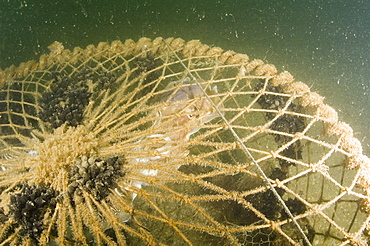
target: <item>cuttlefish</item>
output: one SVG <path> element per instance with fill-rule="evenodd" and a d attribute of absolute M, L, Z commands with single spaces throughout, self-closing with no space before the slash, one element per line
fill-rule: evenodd
<path fill-rule="evenodd" d="M 200 126 L 220 116 L 214 108 L 210 100 L 212 100 L 214 105 L 219 107 L 220 111 L 222 111 L 222 105 L 219 97 L 213 97 L 211 96 L 217 94 L 217 87 L 209 88 L 203 88 L 195 81 L 191 81 L 190 78 L 186 78 L 182 81 L 171 82 L 166 88 L 170 90 L 163 94 L 160 101 L 168 104 L 160 109 L 158 113 L 161 119 L 154 123 L 154 127 L 158 126 L 165 127 L 166 131 L 173 130 L 174 134 L 165 134 L 173 141 L 185 141 L 189 140 L 190 136 L 198 131 Z M 210 97 L 208 98 L 204 95 L 204 91 Z"/>
<path fill-rule="evenodd" d="M 223 108 L 221 100 L 217 95 L 217 87 L 203 87 L 195 81 L 188 78 L 170 83 L 166 88 L 166 92 L 162 94 L 158 102 L 161 107 L 155 113 L 157 119 L 152 126 L 154 133 L 138 141 L 141 146 L 137 148 L 138 152 L 143 156 L 131 159 L 135 167 L 130 170 L 132 175 L 138 175 L 142 178 L 145 177 L 152 177 L 165 178 L 176 170 L 181 166 L 175 163 L 181 163 L 181 159 L 189 154 L 186 143 L 194 133 L 198 132 L 201 126 L 220 116 L 213 106 L 216 105 L 221 113 Z M 124 196 L 133 202 L 137 194 L 131 191 L 129 187 L 118 187 L 114 189 L 119 196 Z M 148 183 L 137 180 L 130 180 L 131 185 L 140 189 Z M 127 221 L 130 216 L 121 211 L 121 221 Z M 207 93 L 208 99 L 204 93 Z"/>
<path fill-rule="evenodd" d="M 218 107 L 219 111 L 222 112 L 223 106 L 219 97 L 214 97 L 217 93 L 217 87 L 209 88 L 204 88 L 199 84 L 189 78 L 183 80 L 170 83 L 166 88 L 159 101 L 160 105 L 163 105 L 156 113 L 158 119 L 153 123 L 152 127 L 155 134 L 150 135 L 138 141 L 143 143 L 146 142 L 141 149 L 144 153 L 147 152 L 148 156 L 134 159 L 136 162 L 147 163 L 154 160 L 163 159 L 164 156 L 173 156 L 182 157 L 188 154 L 185 143 L 190 139 L 191 135 L 199 131 L 201 126 L 220 116 L 211 103 Z M 157 171 L 150 171 L 151 175 L 156 175 Z M 209 97 L 204 96 L 204 91 Z M 151 154 L 155 152 L 155 157 Z"/>

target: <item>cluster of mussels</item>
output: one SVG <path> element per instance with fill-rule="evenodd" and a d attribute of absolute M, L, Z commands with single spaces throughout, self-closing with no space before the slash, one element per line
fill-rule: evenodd
<path fill-rule="evenodd" d="M 117 178 L 124 176 L 124 172 L 122 169 L 122 165 L 127 161 L 122 157 L 111 157 L 105 160 L 99 158 L 82 156 L 82 157 L 76 160 L 76 164 L 72 166 L 69 172 L 69 180 L 68 191 L 69 195 L 73 198 L 75 194 L 77 195 L 81 195 L 83 189 L 93 196 L 95 200 L 99 201 L 107 197 L 109 193 L 109 189 L 114 187 L 115 182 Z"/>
<path fill-rule="evenodd" d="M 103 72 L 99 77 L 98 82 L 98 86 L 100 86 L 101 87 L 97 89 L 103 89 L 112 88 L 112 87 L 116 81 L 117 78 L 115 74 L 108 72 Z"/>
<path fill-rule="evenodd" d="M 271 124 L 270 129 L 276 131 L 294 134 L 298 132 L 302 132 L 306 127 L 304 119 L 295 115 L 285 114 L 280 116 Z M 265 94 L 258 98 L 257 103 L 264 109 L 269 109 L 278 111 L 286 107 L 286 104 L 289 98 L 272 94 Z M 301 153 L 300 142 L 296 140 L 296 142 L 283 151 L 282 154 L 287 157 L 294 159 L 301 159 Z M 279 134 L 275 134 L 275 142 L 281 145 L 286 143 L 290 141 L 291 137 Z M 292 112 L 301 113 L 302 107 L 291 102 L 287 109 Z M 267 85 L 266 89 L 271 92 L 281 93 L 281 90 L 280 86 L 275 87 L 273 86 Z M 279 160 L 282 168 L 284 171 L 288 167 L 293 164 L 288 162 L 284 160 Z M 271 120 L 276 117 L 276 113 L 268 112 L 266 115 L 267 120 Z M 262 89 L 264 85 L 264 81 L 260 80 L 256 85 L 256 90 Z"/>
<path fill-rule="evenodd" d="M 39 100 L 40 111 L 37 115 L 41 120 L 48 123 L 54 129 L 64 124 L 70 127 L 75 127 L 83 123 L 83 115 L 87 105 L 93 96 L 92 88 L 99 90 L 109 88 L 116 81 L 116 77 L 111 73 L 104 72 L 100 73 L 94 72 L 90 69 L 83 68 L 74 75 L 68 75 L 64 73 L 56 72 L 51 73 L 51 80 L 49 88 L 43 92 Z M 44 186 L 37 186 L 24 183 L 18 189 L 10 195 L 9 210 L 8 214 L 4 210 L 0 210 L 0 223 L 4 223 L 12 218 L 15 222 L 8 231 L 8 236 L 18 230 L 18 233 L 21 237 L 30 238 L 33 243 L 37 244 L 43 230 L 45 230 L 44 219 L 47 213 L 52 214 L 57 204 L 57 199 L 62 199 L 58 193 L 51 188 Z M 69 175 L 67 195 L 71 198 L 72 204 L 74 206 L 74 195 L 82 196 L 82 190 L 87 191 L 95 200 L 99 201 L 104 199 L 108 196 L 110 188 L 114 188 L 118 177 L 125 175 L 122 167 L 126 161 L 123 156 L 118 156 L 102 159 L 98 157 L 91 157 L 81 156 L 75 160 L 75 164 L 69 170 Z M 7 111 L 7 105 L 0 103 L 0 111 Z M 8 118 L 4 119 L 0 113 L 0 124 L 3 121 L 8 124 Z M 18 86 L 20 92 L 22 86 L 14 82 L 14 86 Z M 89 88 L 89 86 L 95 79 L 95 85 Z M 19 94 L 12 93 L 13 98 Z M 4 238 L 0 238 L 0 245 L 1 243 Z M 22 102 L 21 98 L 17 100 Z"/>
<path fill-rule="evenodd" d="M 53 190 L 42 187 L 31 186 L 27 184 L 23 184 L 20 191 L 11 195 L 10 198 L 10 205 L 9 203 L 10 214 L 13 218 L 16 224 L 13 225 L 20 228 L 19 232 L 20 236 L 30 237 L 33 240 L 37 240 L 41 234 L 44 229 L 43 220 L 44 215 L 48 210 L 53 211 L 56 205 L 57 193 Z"/>
<path fill-rule="evenodd" d="M 49 90 L 45 91 L 40 99 L 40 105 L 41 110 L 38 115 L 39 118 L 45 122 L 50 123 L 52 128 L 57 128 L 65 123 L 69 126 L 76 126 L 82 123 L 85 108 L 89 102 L 91 94 L 86 83 L 86 79 L 82 76 L 83 78 L 79 80 L 58 72 L 51 73 L 52 79 Z"/>
<path fill-rule="evenodd" d="M 137 58 L 135 64 L 137 67 L 137 73 L 146 73 L 150 71 L 152 72 L 146 76 L 148 77 L 145 77 L 145 80 L 152 81 L 156 79 L 157 79 L 160 74 L 160 73 L 156 71 L 151 71 L 153 70 L 159 66 L 160 64 L 159 60 L 155 60 L 154 57 L 150 56 L 146 57 L 141 57 Z"/>
<path fill-rule="evenodd" d="M 57 128 L 65 123 L 69 126 L 76 126 L 82 123 L 84 111 L 90 100 L 93 93 L 89 91 L 88 82 L 90 81 L 96 84 L 92 87 L 97 91 L 109 88 L 113 85 L 116 80 L 116 77 L 113 73 L 93 71 L 88 68 L 82 68 L 73 76 L 58 72 L 51 73 L 51 79 L 50 88 L 43 93 L 40 99 L 40 110 L 38 117 L 45 122 L 49 122 L 52 128 Z"/>
<path fill-rule="evenodd" d="M 303 131 L 305 128 L 305 123 L 302 117 L 300 117 L 293 115 L 285 114 L 282 115 L 271 124 L 270 128 L 273 130 L 292 134 Z M 277 110 L 277 111 L 282 109 L 285 107 L 289 97 L 285 97 L 272 94 L 265 94 L 258 98 L 257 103 L 264 109 Z M 284 144 L 292 139 L 290 137 L 276 134 L 275 137 L 275 142 Z M 302 107 L 291 102 L 287 109 L 288 111 L 300 113 L 302 111 Z M 280 85 L 276 87 L 268 85 L 266 88 L 267 91 L 272 92 L 281 93 Z M 271 112 L 266 113 L 266 119 L 271 120 L 276 117 L 276 114 Z M 262 89 L 264 85 L 264 81 L 262 80 L 256 85 L 256 89 L 258 90 Z"/>
<path fill-rule="evenodd" d="M 267 191 L 259 195 L 263 196 L 257 199 L 259 202 L 258 206 L 263 214 L 268 218 L 272 220 L 284 220 L 289 217 L 282 206 L 271 190 L 267 190 Z M 281 132 L 284 132 L 292 134 L 303 131 L 306 126 L 303 118 L 294 115 L 284 114 L 278 118 L 271 124 L 270 129 Z M 286 97 L 270 94 L 264 94 L 258 98 L 257 102 L 263 109 L 280 110 L 286 107 L 288 97 Z M 286 160 L 279 159 L 280 168 L 275 168 L 268 178 L 274 180 L 285 180 L 288 176 L 288 170 L 290 166 L 295 164 Z M 280 153 L 282 155 L 295 160 L 302 159 L 302 151 L 299 140 L 297 140 L 287 148 Z M 302 202 L 295 198 L 290 198 L 284 201 L 286 205 L 294 216 L 305 212 L 307 208 Z M 292 137 L 276 134 L 275 137 L 275 142 L 280 145 L 282 145 L 290 141 Z M 286 109 L 292 112 L 301 113 L 302 109 L 301 106 L 291 103 Z M 279 86 L 275 87 L 267 84 L 266 90 L 271 92 L 282 93 L 281 87 Z M 265 80 L 260 80 L 255 87 L 256 91 L 261 90 L 264 86 Z M 266 115 L 267 120 L 271 120 L 276 117 L 276 113 L 268 112 Z M 276 190 L 280 196 L 283 196 L 286 191 L 281 188 L 276 188 Z M 313 236 L 309 236 L 309 241 L 313 240 Z M 315 235 L 311 231 L 310 235 Z"/>
<path fill-rule="evenodd" d="M 23 184 L 19 191 L 15 191 L 10 197 L 9 209 L 9 213 L 5 215 L 4 211 L 0 210 L 0 222 L 5 223 L 9 218 L 13 218 L 15 222 L 9 232 L 12 233 L 19 227 L 18 234 L 23 237 L 30 238 L 33 242 L 37 243 L 43 230 L 45 229 L 44 220 L 45 214 L 48 212 L 52 214 L 57 202 L 59 196 L 57 192 L 52 189 L 41 186 L 31 186 L 27 184 Z M 74 195 L 82 196 L 82 190 L 87 191 L 95 200 L 100 201 L 104 199 L 109 195 L 110 189 L 115 187 L 117 178 L 123 177 L 125 173 L 122 168 L 127 160 L 122 156 L 111 157 L 104 160 L 97 157 L 89 157 L 83 156 L 75 160 L 75 164 L 70 168 L 69 173 L 68 194 L 74 206 Z"/>
<path fill-rule="evenodd" d="M 140 81 L 141 90 L 137 92 L 134 99 L 139 99 L 150 92 L 154 87 L 154 84 L 149 84 L 157 79 L 158 79 L 161 74 L 156 68 L 158 68 L 161 64 L 160 60 L 156 60 L 153 56 L 148 56 L 146 57 L 139 57 L 133 60 L 133 66 L 134 71 L 132 74 L 133 77 L 138 78 L 142 78 Z"/>

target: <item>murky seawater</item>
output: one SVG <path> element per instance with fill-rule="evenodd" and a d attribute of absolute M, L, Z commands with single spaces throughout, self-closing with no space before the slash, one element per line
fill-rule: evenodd
<path fill-rule="evenodd" d="M 365 151 L 369 154 L 370 129 L 369 125 L 370 113 L 365 106 L 370 104 L 369 90 L 370 68 L 369 61 L 370 51 L 369 47 L 370 39 L 368 28 L 370 20 L 366 14 L 370 7 L 370 3 L 364 0 L 348 1 L 307 1 L 303 3 L 299 1 L 281 1 L 273 3 L 265 1 L 214 1 L 210 2 L 188 1 L 184 2 L 158 1 L 154 3 L 150 1 L 83 1 L 35 2 L 23 0 L 0 1 L 0 69 L 30 59 L 36 59 L 41 54 L 47 51 L 47 46 L 56 40 L 64 43 L 66 48 L 119 39 L 123 40 L 128 38 L 137 39 L 142 36 L 152 37 L 161 36 L 165 37 L 176 36 L 186 40 L 199 39 L 205 43 L 247 54 L 252 58 L 264 59 L 283 70 L 288 70 L 299 80 L 303 81 L 327 98 L 327 103 L 337 109 L 341 120 L 349 123 L 355 130 L 356 135 L 363 143 Z"/>

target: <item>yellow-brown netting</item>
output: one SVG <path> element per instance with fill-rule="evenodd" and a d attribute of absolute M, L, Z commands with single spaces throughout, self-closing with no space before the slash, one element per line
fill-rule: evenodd
<path fill-rule="evenodd" d="M 273 65 L 265 64 L 260 60 L 249 60 L 248 56 L 206 45 L 196 40 L 186 42 L 181 39 L 143 38 L 135 42 L 131 40 L 117 41 L 68 50 L 59 43 L 52 44 L 50 54 L 41 56 L 38 62 L 27 62 L 0 72 L 0 245 L 263 245 L 368 245 L 370 161 L 362 152 L 361 144 L 353 135 L 351 127 L 339 120 L 335 110 L 322 102 L 323 98 L 286 71 L 278 73 Z"/>

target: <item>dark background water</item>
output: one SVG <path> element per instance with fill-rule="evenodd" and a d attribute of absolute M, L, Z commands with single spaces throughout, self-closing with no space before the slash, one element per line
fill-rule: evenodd
<path fill-rule="evenodd" d="M 288 70 L 299 80 L 305 82 L 315 91 L 326 97 L 326 102 L 338 111 L 341 120 L 347 122 L 354 128 L 356 136 L 362 141 L 366 154 L 370 153 L 370 30 L 370 0 L 364 0 L 296 0 L 243 0 L 203 1 L 197 0 L 181 1 L 161 0 L 155 1 L 133 0 L 95 0 L 73 1 L 69 0 L 55 1 L 0 0 L 0 68 L 4 69 L 10 65 L 37 58 L 40 54 L 48 52 L 47 46 L 56 40 L 63 43 L 66 48 L 96 44 L 101 41 L 123 40 L 129 38 L 136 40 L 143 36 L 153 38 L 158 36 L 167 37 L 180 37 L 186 40 L 199 39 L 204 43 L 247 54 L 252 58 L 259 58 L 275 65 L 280 71 Z"/>

